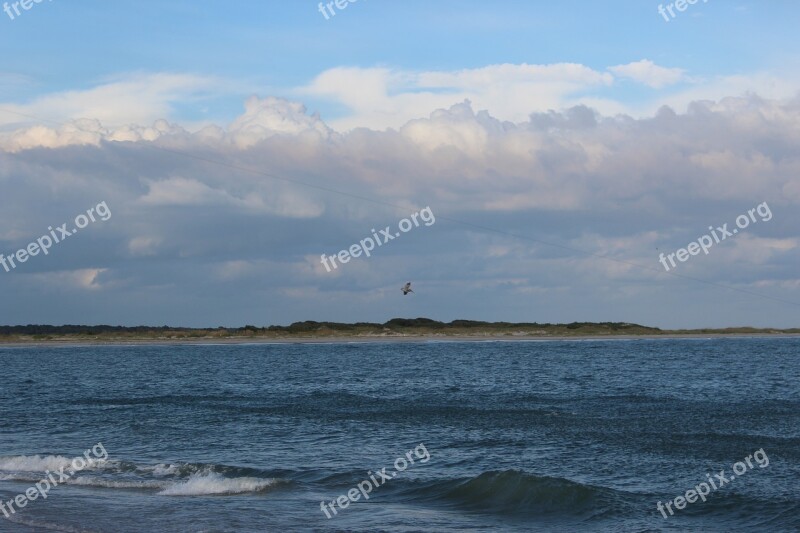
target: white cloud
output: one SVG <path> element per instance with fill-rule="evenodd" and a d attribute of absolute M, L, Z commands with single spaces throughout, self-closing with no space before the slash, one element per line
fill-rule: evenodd
<path fill-rule="evenodd" d="M 108 129 L 96 119 L 79 119 L 54 127 L 39 125 L 20 129 L 0 137 L 0 146 L 8 151 L 13 152 L 39 147 L 50 148 L 58 148 L 75 145 L 86 145 L 99 146 L 102 141 L 117 141 L 121 142 L 152 141 L 164 135 L 175 135 L 187 133 L 183 128 L 173 125 L 162 119 L 157 120 L 149 127 L 134 125 L 121 126 L 117 129 Z"/>
<path fill-rule="evenodd" d="M 279 98 L 269 97 L 261 100 L 256 97 L 250 97 L 245 104 L 245 113 L 236 119 L 228 129 L 232 142 L 241 148 L 247 148 L 273 136 L 280 135 L 302 136 L 307 135 L 320 140 L 328 140 L 333 132 L 317 115 L 311 116 L 307 115 L 305 105 Z"/>
<path fill-rule="evenodd" d="M 358 127 L 381 129 L 388 127 L 398 128 L 410 120 L 427 115 L 431 109 L 446 107 L 460 101 L 469 100 L 482 109 L 491 109 L 494 115 L 506 120 L 522 120 L 532 111 L 562 108 L 584 91 L 611 85 L 613 76 L 578 64 L 561 63 L 548 65 L 505 64 L 455 71 L 432 71 L 420 72 L 374 68 L 334 68 L 321 73 L 307 86 L 300 89 L 297 93 L 333 100 L 348 107 L 352 112 L 350 116 L 330 122 L 334 128 L 341 131 Z"/>
<path fill-rule="evenodd" d="M 401 128 L 412 121 L 430 116 L 431 110 L 444 109 L 468 100 L 478 110 L 488 109 L 498 122 L 524 122 L 530 114 L 562 110 L 583 104 L 607 116 L 626 114 L 636 117 L 652 115 L 664 104 L 681 111 L 693 102 L 703 100 L 720 101 L 725 97 L 755 93 L 770 99 L 789 99 L 797 94 L 800 78 L 791 74 L 752 73 L 706 78 L 688 76 L 682 68 L 666 68 L 646 59 L 612 67 L 603 71 L 572 63 L 538 65 L 524 64 L 503 64 L 449 71 L 419 71 L 385 68 L 334 67 L 321 73 L 307 85 L 289 91 L 297 95 L 344 108 L 346 113 L 325 123 L 318 115 L 309 115 L 303 104 L 276 97 L 250 97 L 245 103 L 245 110 L 225 128 L 207 124 L 193 128 L 175 123 L 173 105 L 197 100 L 218 93 L 231 83 L 198 76 L 175 74 L 139 74 L 107 80 L 95 88 L 43 96 L 27 104 L 2 104 L 13 113 L 0 115 L 12 132 L 0 135 L 0 146 L 12 152 L 38 146 L 53 148 L 81 144 L 96 145 L 103 140 L 118 141 L 155 140 L 164 135 L 185 134 L 190 130 L 212 142 L 222 139 L 244 149 L 276 135 L 299 137 L 309 144 L 334 140 L 337 132 L 363 127 L 379 130 Z M 650 88 L 634 98 L 615 96 L 615 80 L 631 79 Z M 13 112 L 71 122 L 63 125 L 40 124 L 22 128 Z M 481 143 L 478 138 L 462 142 Z"/>
<path fill-rule="evenodd" d="M 108 79 L 96 86 L 88 89 L 67 91 L 39 97 L 26 104 L 3 104 L 3 108 L 12 113 L 0 113 L 0 125 L 18 123 L 28 115 L 60 122 L 89 118 L 101 122 L 111 129 L 133 123 L 149 123 L 172 115 L 173 104 L 196 100 L 222 90 L 230 85 L 214 78 L 185 74 L 161 73 L 145 73 L 124 75 Z"/>
<path fill-rule="evenodd" d="M 800 77 L 790 71 L 778 73 L 758 72 L 710 77 L 692 76 L 683 68 L 661 66 L 647 59 L 609 67 L 604 72 L 579 64 L 565 63 L 541 65 L 517 64 L 504 64 L 451 71 L 419 71 L 385 68 L 336 67 L 319 74 L 311 83 L 294 91 L 297 95 L 327 101 L 347 109 L 347 113 L 328 122 L 336 131 L 347 131 L 360 126 L 380 130 L 387 128 L 397 129 L 412 120 L 427 116 L 431 109 L 447 108 L 468 99 L 478 109 L 487 109 L 501 121 L 521 122 L 530 114 L 586 105 L 606 115 L 627 114 L 637 117 L 650 116 L 665 104 L 682 111 L 693 101 L 706 100 L 717 101 L 729 96 L 738 97 L 753 94 L 772 99 L 788 99 L 798 94 Z M 632 98 L 628 90 L 624 96 L 614 94 L 614 81 L 629 79 L 646 87 Z"/>
<path fill-rule="evenodd" d="M 59 125 L 36 125 L 17 129 L 0 135 L 0 148 L 13 152 L 37 147 L 56 148 L 73 145 L 99 145 L 102 141 L 123 142 L 154 141 L 164 136 L 191 136 L 211 142 L 225 141 L 243 149 L 275 136 L 297 137 L 309 143 L 329 141 L 335 133 L 316 115 L 308 115 L 302 104 L 275 97 L 260 98 L 252 97 L 245 102 L 245 112 L 235 119 L 227 129 L 212 125 L 207 126 L 192 134 L 182 127 L 162 119 L 154 120 L 151 126 L 141 126 L 135 123 L 109 127 L 98 119 L 78 119 Z"/>
<path fill-rule="evenodd" d="M 402 135 L 424 148 L 432 150 L 444 146 L 449 146 L 465 152 L 477 153 L 485 147 L 488 141 L 490 132 L 474 113 L 470 101 L 455 105 L 448 110 L 441 109 L 433 112 L 429 119 L 421 119 L 411 120 L 400 129 Z M 488 119 L 487 114 L 482 115 Z"/>
<path fill-rule="evenodd" d="M 637 62 L 609 67 L 608 70 L 620 77 L 630 79 L 656 89 L 675 84 L 684 80 L 684 70 L 679 68 L 668 68 L 659 66 L 649 60 L 644 59 Z"/>

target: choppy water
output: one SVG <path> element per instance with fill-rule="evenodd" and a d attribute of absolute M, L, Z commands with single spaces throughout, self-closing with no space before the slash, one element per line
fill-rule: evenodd
<path fill-rule="evenodd" d="M 800 531 L 800 339 L 755 339 L 441 343 L 25 348 L 0 348 L 0 499 L 6 502 L 101 441 L 109 460 L 74 474 L 69 480 L 6 519 L 0 513 L 0 531 L 177 532 L 355 531 Z M 762 448 L 770 464 L 762 468 L 753 458 L 747 472 L 665 520 L 655 504 L 672 500 L 722 470 L 730 477 L 732 465 Z M 386 466 L 390 474 L 409 451 L 416 462 L 328 520 L 319 505 L 345 494 Z"/>

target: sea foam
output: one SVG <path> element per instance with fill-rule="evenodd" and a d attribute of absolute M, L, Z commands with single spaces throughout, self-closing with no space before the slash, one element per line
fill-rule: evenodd
<path fill-rule="evenodd" d="M 249 477 L 227 478 L 215 473 L 194 474 L 185 481 L 171 486 L 161 491 L 158 495 L 171 496 L 186 496 L 209 495 L 238 494 L 264 491 L 278 483 L 279 479 L 264 479 Z"/>

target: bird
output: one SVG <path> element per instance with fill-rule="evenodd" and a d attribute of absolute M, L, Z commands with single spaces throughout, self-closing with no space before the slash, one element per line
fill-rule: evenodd
<path fill-rule="evenodd" d="M 410 291 L 411 293 L 415 292 L 411 289 L 411 282 L 407 282 L 404 287 L 400 288 L 403 293 L 403 295 L 407 295 Z"/>

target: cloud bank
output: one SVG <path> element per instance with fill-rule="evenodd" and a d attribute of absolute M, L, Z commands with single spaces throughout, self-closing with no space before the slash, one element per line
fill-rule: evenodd
<path fill-rule="evenodd" d="M 617 320 L 662 326 L 795 325 L 786 305 L 659 273 L 658 251 L 676 249 L 761 202 L 768 201 L 775 218 L 679 267 L 681 274 L 800 302 L 798 212 L 800 193 L 800 99 L 748 95 L 690 102 L 684 110 L 663 106 L 647 116 L 611 113 L 589 105 L 558 106 L 588 86 L 609 86 L 620 76 L 654 88 L 683 83 L 685 73 L 640 62 L 599 72 L 579 65 L 497 66 L 460 72 L 419 74 L 410 78 L 384 69 L 335 69 L 322 74 L 306 89 L 315 95 L 332 95 L 354 107 L 357 117 L 374 117 L 380 127 L 345 130 L 330 125 L 299 102 L 276 97 L 247 99 L 243 113 L 226 125 L 190 129 L 163 117 L 144 125 L 124 122 L 124 114 L 83 117 L 62 125 L 46 123 L 9 128 L 0 135 L 0 179 L 4 208 L 0 213 L 0 251 L 8 255 L 34 237 L 104 199 L 115 214 L 110 223 L 88 230 L 55 252 L 11 273 L 0 272 L 0 286 L 8 304 L 0 314 L 1 323 L 93 321 L 130 324 L 223 325 L 282 323 L 306 319 L 378 321 L 396 316 L 542 321 Z M 318 259 L 429 204 L 437 215 L 437 226 L 403 239 L 329 274 Z M 503 117 L 520 113 L 525 88 L 539 91 L 526 97 L 554 103 L 551 111 L 536 104 L 520 121 Z M 414 281 L 418 298 L 398 300 L 399 282 Z M 477 104 L 488 95 L 507 104 L 498 111 Z M 388 85 L 431 89 L 389 96 Z M 386 130 L 377 110 L 400 122 Z M 348 81 L 359 86 L 358 99 L 347 92 Z M 470 94 L 439 92 L 452 87 L 470 89 Z"/>

